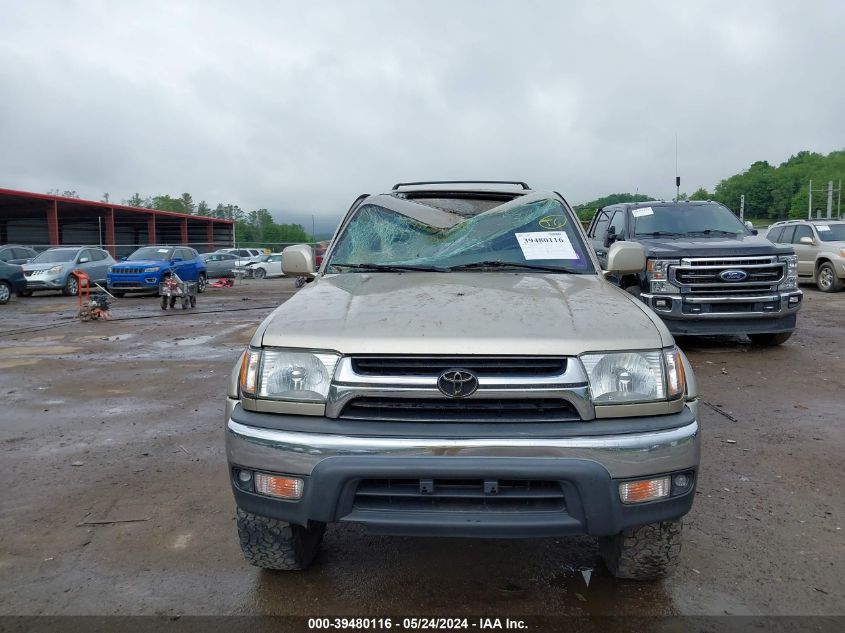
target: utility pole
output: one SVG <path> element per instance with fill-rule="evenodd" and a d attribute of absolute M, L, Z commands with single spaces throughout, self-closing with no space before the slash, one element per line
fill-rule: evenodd
<path fill-rule="evenodd" d="M 740 220 L 744 222 L 745 195 L 743 194 L 742 194 L 740 200 Z"/>
<path fill-rule="evenodd" d="M 808 207 L 808 220 L 812 220 L 812 181 L 810 178 L 809 183 Z"/>
<path fill-rule="evenodd" d="M 312 213 L 312 240 L 316 240 L 315 218 L 315 217 L 314 213 L 313 215 Z"/>
<path fill-rule="evenodd" d="M 832 219 L 832 211 L 833 189 L 833 182 L 832 180 L 828 182 L 827 210 L 827 218 L 828 220 Z"/>

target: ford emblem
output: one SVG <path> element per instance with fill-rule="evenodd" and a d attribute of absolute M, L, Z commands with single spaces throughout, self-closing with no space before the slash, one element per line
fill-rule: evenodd
<path fill-rule="evenodd" d="M 720 273 L 719 276 L 723 281 L 736 282 L 744 281 L 748 276 L 746 272 L 742 270 L 735 270 L 726 270 Z"/>

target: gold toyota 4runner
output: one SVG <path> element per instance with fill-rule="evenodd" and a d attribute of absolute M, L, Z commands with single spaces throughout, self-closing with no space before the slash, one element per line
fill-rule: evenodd
<path fill-rule="evenodd" d="M 586 534 L 599 537 L 606 566 L 619 578 L 651 579 L 666 574 L 678 563 L 682 518 L 692 507 L 699 462 L 697 393 L 691 367 L 661 320 L 639 300 L 607 281 L 574 213 L 559 193 L 534 191 L 520 182 L 399 183 L 389 194 L 360 196 L 344 218 L 318 272 L 309 246 L 292 246 L 283 251 L 284 274 L 309 277 L 310 283 L 263 321 L 231 375 L 226 410 L 226 445 L 241 547 L 248 561 L 264 569 L 303 570 L 314 560 L 328 522 L 361 523 L 374 534 L 514 538 Z M 644 251 L 637 243 L 617 242 L 609 248 L 606 273 L 638 273 L 645 267 Z"/>

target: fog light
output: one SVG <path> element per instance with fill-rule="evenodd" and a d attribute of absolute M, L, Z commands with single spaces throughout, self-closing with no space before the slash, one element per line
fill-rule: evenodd
<path fill-rule="evenodd" d="M 240 470 L 238 473 L 238 478 L 240 482 L 244 483 L 248 483 L 252 477 L 252 472 L 244 470 Z"/>
<path fill-rule="evenodd" d="M 799 297 L 797 296 L 790 296 L 789 299 L 789 304 L 797 304 L 799 301 Z"/>
<path fill-rule="evenodd" d="M 304 487 L 304 483 L 302 479 L 271 475 L 260 473 L 255 473 L 255 489 L 258 493 L 270 496 L 286 499 L 297 499 L 301 498 Z"/>
<path fill-rule="evenodd" d="M 691 479 L 689 475 L 685 473 L 677 474 L 673 477 L 673 483 L 675 487 L 681 490 L 685 489 L 691 484 Z"/>
<path fill-rule="evenodd" d="M 619 491 L 622 502 L 626 504 L 631 504 L 651 501 L 669 496 L 670 490 L 670 477 L 662 477 L 662 478 L 629 482 L 619 483 Z"/>

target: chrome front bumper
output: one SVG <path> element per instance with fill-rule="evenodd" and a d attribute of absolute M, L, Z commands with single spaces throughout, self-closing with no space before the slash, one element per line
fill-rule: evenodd
<path fill-rule="evenodd" d="M 592 461 L 604 467 L 612 478 L 630 478 L 698 467 L 700 451 L 699 425 L 696 420 L 684 426 L 662 431 L 612 435 L 554 438 L 518 437 L 484 439 L 476 438 L 457 439 L 355 436 L 333 435 L 259 428 L 244 425 L 229 418 L 225 438 L 229 464 L 260 470 L 298 475 L 309 475 L 322 460 L 338 456 L 425 457 L 500 458 L 570 458 Z"/>

